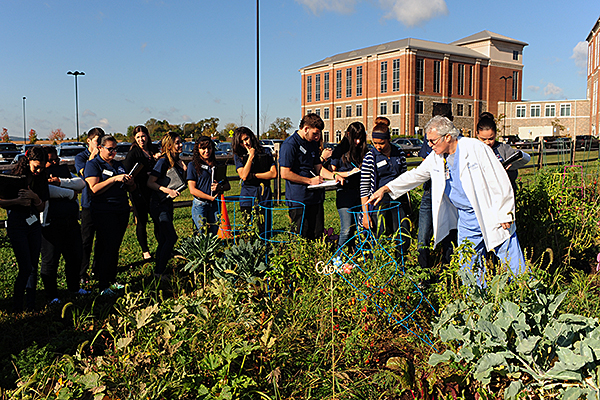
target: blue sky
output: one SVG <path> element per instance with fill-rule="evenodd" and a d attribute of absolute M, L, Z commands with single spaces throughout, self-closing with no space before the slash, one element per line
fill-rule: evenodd
<path fill-rule="evenodd" d="M 142 0 L 69 1 L 63 0 L 1 0 L 0 8 L 0 127 L 7 127 L 11 136 L 23 137 L 22 97 L 26 96 L 27 130 L 35 128 L 39 137 L 46 137 L 51 130 L 61 128 L 70 138 L 75 136 L 74 78 L 65 74 L 70 70 L 84 71 L 86 75 L 79 78 L 80 131 L 99 125 L 109 132 L 125 132 L 129 125 L 142 124 L 150 118 L 167 119 L 173 125 L 218 116 L 221 128 L 228 122 L 243 123 L 257 132 L 256 103 L 256 51 L 255 0 L 196 1 Z M 576 0 L 561 2 L 504 0 L 500 2 L 436 0 L 260 0 L 261 68 L 261 113 L 267 125 L 277 117 L 290 117 L 296 126 L 300 118 L 300 68 L 333 54 L 408 37 L 448 43 L 486 29 L 528 43 L 524 51 L 523 98 L 530 100 L 557 99 L 581 99 L 586 97 L 586 38 L 600 14 L 600 2 Z"/>

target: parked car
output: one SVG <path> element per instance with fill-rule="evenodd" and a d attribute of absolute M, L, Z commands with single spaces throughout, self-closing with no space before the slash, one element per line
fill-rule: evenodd
<path fill-rule="evenodd" d="M 217 145 L 217 150 L 216 155 L 228 155 L 232 154 L 232 150 L 231 143 L 227 142 L 222 142 Z"/>
<path fill-rule="evenodd" d="M 598 149 L 600 146 L 600 142 L 598 138 L 594 137 L 591 135 L 577 135 L 575 141 L 575 148 L 578 149 L 583 149 L 587 150 L 594 149 Z"/>
<path fill-rule="evenodd" d="M 571 149 L 573 143 L 572 142 L 571 138 L 565 137 L 556 137 L 555 140 L 547 142 L 546 147 L 550 149 L 557 149 L 562 150 L 567 149 Z"/>
<path fill-rule="evenodd" d="M 131 143 L 127 142 L 121 142 L 117 144 L 117 152 L 115 156 L 116 161 L 117 160 L 122 160 L 126 157 L 128 152 L 131 147 Z"/>
<path fill-rule="evenodd" d="M 65 146 L 62 145 L 57 148 L 57 153 L 59 158 L 61 162 L 70 161 L 74 161 L 76 155 L 85 150 L 86 150 L 86 147 L 82 146 L 69 145 Z"/>
<path fill-rule="evenodd" d="M 392 143 L 396 145 L 402 149 L 405 153 L 407 157 L 417 156 L 421 148 L 422 142 L 418 139 L 412 138 L 397 138 L 392 140 Z M 420 142 L 421 144 L 416 144 Z"/>
<path fill-rule="evenodd" d="M 262 139 L 264 140 L 260 140 L 261 145 L 265 148 L 269 149 L 272 153 L 275 151 L 275 146 L 273 140 L 267 139 Z"/>
<path fill-rule="evenodd" d="M 21 152 L 16 144 L 12 143 L 0 143 L 0 164 L 7 164 L 11 163 L 16 156 Z"/>
<path fill-rule="evenodd" d="M 59 146 L 81 146 L 85 147 L 86 145 L 85 143 L 81 142 L 63 142 L 62 144 L 61 142 Z"/>
<path fill-rule="evenodd" d="M 183 149 L 181 155 L 181 156 L 186 157 L 192 157 L 193 153 L 193 149 L 195 144 L 194 140 L 190 142 L 184 142 L 183 145 Z"/>
<path fill-rule="evenodd" d="M 501 141 L 512 146 L 519 142 L 521 142 L 521 140 L 518 135 L 506 135 L 501 137 Z"/>
<path fill-rule="evenodd" d="M 518 149 L 532 149 L 533 147 L 533 140 L 529 139 L 524 139 L 514 143 L 514 145 L 513 146 Z"/>

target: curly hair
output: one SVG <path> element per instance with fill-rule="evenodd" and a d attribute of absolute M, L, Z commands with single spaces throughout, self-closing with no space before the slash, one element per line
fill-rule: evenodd
<path fill-rule="evenodd" d="M 196 142 L 193 150 L 192 161 L 195 168 L 197 172 L 201 171 L 202 165 L 215 166 L 217 162 L 215 153 L 216 147 L 213 141 L 209 137 L 205 136 L 200 136 Z M 202 149 L 210 148 L 211 152 L 209 153 L 208 162 L 202 159 L 199 152 L 200 147 Z"/>

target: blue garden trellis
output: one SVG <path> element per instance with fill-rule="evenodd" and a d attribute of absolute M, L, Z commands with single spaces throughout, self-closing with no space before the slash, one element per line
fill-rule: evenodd
<path fill-rule="evenodd" d="M 372 304 L 378 313 L 386 316 L 389 323 L 393 325 L 399 325 L 409 333 L 417 337 L 429 346 L 434 348 L 432 340 L 414 318 L 416 313 L 423 307 L 428 307 L 435 312 L 437 312 L 416 283 L 404 271 L 404 255 L 402 249 L 403 240 L 398 231 L 397 238 L 377 238 L 371 230 L 362 229 L 337 250 L 335 254 L 329 258 L 328 262 L 318 264 L 316 268 L 318 273 L 328 276 L 335 274 L 356 292 L 356 300 Z M 412 290 L 409 300 L 397 299 L 393 297 L 393 287 L 399 283 L 408 284 Z M 374 215 L 384 211 L 398 212 L 398 222 L 400 202 L 391 202 L 383 208 L 368 211 Z M 359 206 L 348 210 L 353 214 L 356 226 L 361 227 L 362 210 Z M 346 246 L 353 241 L 356 243 L 355 248 L 349 252 Z M 393 251 L 394 255 L 390 254 L 389 250 Z M 407 279 L 409 282 L 400 282 Z"/>

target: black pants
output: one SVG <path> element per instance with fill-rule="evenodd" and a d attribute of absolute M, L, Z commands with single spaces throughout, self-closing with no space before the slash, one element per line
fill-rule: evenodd
<path fill-rule="evenodd" d="M 14 285 L 13 304 L 13 310 L 20 313 L 23 309 L 24 303 L 27 310 L 34 310 L 35 305 L 37 278 L 37 271 L 41 247 L 41 225 L 39 221 L 29 225 L 24 218 L 11 218 L 11 213 L 9 213 L 7 224 L 7 233 L 9 238 L 16 258 L 19 271 Z"/>
<path fill-rule="evenodd" d="M 155 226 L 158 226 L 158 244 L 155 258 L 156 262 L 154 272 L 161 275 L 165 273 L 168 261 L 171 257 L 172 251 L 177 241 L 178 237 L 173 224 L 173 204 L 172 200 L 165 200 L 163 203 L 158 201 L 153 198 L 150 205 L 151 215 L 153 219 Z"/>
<path fill-rule="evenodd" d="M 82 259 L 80 271 L 80 278 L 85 279 L 88 273 L 93 246 L 95 233 L 95 229 L 90 208 L 82 208 L 81 213 L 81 224 L 82 248 Z M 94 265 L 92 265 L 92 271 L 95 273 Z"/>
<path fill-rule="evenodd" d="M 144 194 L 138 190 L 136 190 L 130 193 L 130 196 L 133 207 L 133 211 L 136 219 L 136 234 L 138 242 L 141 248 L 142 252 L 149 252 L 147 229 L 148 218 L 149 214 L 149 198 L 144 197 Z M 154 225 L 154 234 L 157 241 L 158 241 L 158 229 L 157 225 Z"/>
<path fill-rule="evenodd" d="M 81 232 L 79 223 L 76 218 L 68 219 L 51 220 L 48 226 L 42 228 L 42 244 L 41 248 L 42 256 L 41 276 L 45 291 L 48 299 L 53 299 L 57 297 L 57 273 L 61 254 L 64 258 L 65 264 L 65 276 L 68 290 L 72 292 L 77 292 L 80 288 L 80 270 L 83 252 Z"/>
<path fill-rule="evenodd" d="M 306 205 L 303 211 L 301 208 L 296 208 L 289 210 L 289 215 L 292 221 L 292 231 L 308 239 L 316 239 L 322 236 L 324 232 L 324 210 L 323 203 L 316 203 L 318 204 Z"/>
<path fill-rule="evenodd" d="M 124 211 L 104 212 L 92 212 L 92 216 L 96 233 L 96 241 L 94 249 L 94 259 L 95 273 L 99 282 L 99 288 L 102 290 L 108 288 L 116 278 L 119 255 L 119 251 L 129 220 L 129 210 Z"/>

